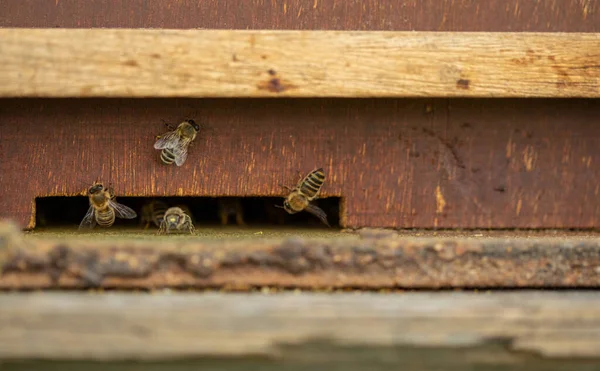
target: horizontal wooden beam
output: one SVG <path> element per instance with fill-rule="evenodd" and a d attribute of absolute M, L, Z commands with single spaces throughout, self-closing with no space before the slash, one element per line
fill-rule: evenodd
<path fill-rule="evenodd" d="M 192 358 L 213 356 L 219 358 L 248 356 L 286 363 L 301 362 L 356 360 L 378 350 L 406 353 L 411 362 L 417 361 L 409 353 L 421 353 L 420 363 L 427 362 L 420 350 L 428 349 L 459 349 L 463 360 L 478 358 L 488 364 L 508 364 L 519 369 L 532 361 L 561 362 L 560 358 L 549 361 L 546 357 L 594 358 L 598 363 L 600 355 L 600 298 L 592 292 L 568 293 L 547 293 L 533 292 L 480 294 L 451 293 L 347 294 L 340 293 L 331 295 L 305 293 L 255 294 L 182 293 L 128 294 L 41 293 L 37 294 L 4 294 L 0 307 L 0 360 L 17 359 L 63 359 L 96 360 Z M 475 347 L 496 344 L 486 351 L 472 352 Z M 404 360 L 396 354 L 387 360 L 395 364 Z"/>
<path fill-rule="evenodd" d="M 484 33 L 285 31 L 79 29 L 0 29 L 0 97 L 434 97 L 600 97 L 600 34 L 566 33 Z"/>
<path fill-rule="evenodd" d="M 246 292 L 258 287 L 320 289 L 475 288 L 600 288 L 600 239 L 597 233 L 563 235 L 524 233 L 494 234 L 490 232 L 438 236 L 431 232 L 427 237 L 384 230 L 363 229 L 355 233 L 314 237 L 291 233 L 284 237 L 267 230 L 261 238 L 251 232 L 241 232 L 235 237 L 215 239 L 213 234 L 198 228 L 199 235 L 178 239 L 115 230 L 110 236 L 101 232 L 74 236 L 68 229 L 56 235 L 35 232 L 25 236 L 11 224 L 0 224 L 0 289 L 69 289 L 100 288 L 104 289 L 211 288 Z"/>

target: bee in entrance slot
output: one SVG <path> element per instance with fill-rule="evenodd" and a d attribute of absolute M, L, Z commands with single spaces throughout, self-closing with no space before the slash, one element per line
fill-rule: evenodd
<path fill-rule="evenodd" d="M 331 227 L 327 220 L 327 214 L 320 208 L 310 202 L 317 199 L 325 179 L 325 175 L 322 168 L 319 168 L 312 171 L 306 176 L 299 181 L 293 189 L 284 185 L 280 185 L 290 191 L 290 193 L 284 201 L 283 206 L 276 205 L 276 207 L 285 209 L 290 214 L 294 214 L 304 210 L 314 215 L 322 221 L 326 226 Z"/>
<path fill-rule="evenodd" d="M 163 221 L 161 223 L 158 234 L 164 234 L 174 232 L 174 233 L 181 232 L 187 232 L 193 235 L 195 230 L 191 217 L 187 214 L 179 207 L 170 207 L 165 213 Z"/>
<path fill-rule="evenodd" d="M 90 206 L 86 214 L 80 224 L 78 229 L 94 228 L 96 224 L 102 227 L 109 227 L 113 225 L 116 217 L 124 219 L 132 219 L 137 217 L 136 211 L 130 208 L 117 202 L 115 197 L 113 188 L 109 185 L 109 187 L 105 187 L 102 183 L 95 182 L 88 190 L 88 197 Z"/>
<path fill-rule="evenodd" d="M 170 130 L 161 136 L 157 136 L 154 148 L 161 151 L 160 157 L 162 162 L 167 165 L 170 165 L 174 163 L 178 166 L 182 166 L 187 159 L 189 146 L 195 139 L 201 127 L 193 120 L 186 120 L 181 123 L 176 128 L 166 123 L 165 124 Z"/>
<path fill-rule="evenodd" d="M 151 200 L 143 205 L 141 210 L 140 225 L 144 225 L 144 229 L 148 229 L 152 222 L 158 229 L 162 221 L 165 213 L 169 206 L 165 202 L 158 200 Z"/>
<path fill-rule="evenodd" d="M 235 217 L 236 224 L 240 226 L 244 226 L 246 225 L 243 219 L 243 212 L 240 200 L 235 198 L 218 198 L 218 207 L 220 219 L 222 225 L 227 225 L 231 216 Z"/>
<path fill-rule="evenodd" d="M 178 204 L 174 206 L 177 207 L 181 209 L 184 213 L 185 214 L 190 217 L 190 222 L 192 223 L 192 227 L 195 223 L 195 222 L 193 214 L 188 206 L 184 204 Z"/>

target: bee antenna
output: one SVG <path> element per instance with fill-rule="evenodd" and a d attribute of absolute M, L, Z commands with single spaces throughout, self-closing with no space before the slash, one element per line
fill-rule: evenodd
<path fill-rule="evenodd" d="M 286 209 L 284 207 L 276 204 L 273 206 L 277 208 Z"/>

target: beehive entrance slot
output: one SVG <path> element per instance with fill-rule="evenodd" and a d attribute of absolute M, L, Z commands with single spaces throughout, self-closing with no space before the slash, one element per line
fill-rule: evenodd
<path fill-rule="evenodd" d="M 307 212 L 302 212 L 292 215 L 287 214 L 283 209 L 277 208 L 273 205 L 282 205 L 284 199 L 280 197 L 118 197 L 117 201 L 135 210 L 139 217 L 131 220 L 117 219 L 113 227 L 144 228 L 147 223 L 143 222 L 143 206 L 152 201 L 159 201 L 171 206 L 186 205 L 192 214 L 197 228 L 204 226 L 217 227 L 223 226 L 223 214 L 227 214 L 225 226 L 286 228 L 328 228 L 314 216 Z M 55 228 L 77 228 L 89 206 L 87 197 L 81 196 L 72 197 L 44 197 L 36 198 L 36 229 Z M 327 213 L 329 223 L 334 228 L 339 228 L 341 198 L 337 197 L 317 199 L 316 204 Z M 241 218 L 236 217 L 236 204 L 241 212 Z M 150 222 L 149 229 L 157 229 L 154 224 Z M 240 226 L 238 222 L 245 223 Z"/>

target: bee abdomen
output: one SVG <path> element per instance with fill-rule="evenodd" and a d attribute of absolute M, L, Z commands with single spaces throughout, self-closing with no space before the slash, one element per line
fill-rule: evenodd
<path fill-rule="evenodd" d="M 305 195 L 309 199 L 313 199 L 318 193 L 323 184 L 325 179 L 325 175 L 323 169 L 320 168 L 308 174 L 301 184 L 300 189 L 301 193 Z"/>
<path fill-rule="evenodd" d="M 97 211 L 96 212 L 96 221 L 100 227 L 108 227 L 112 226 L 115 220 L 115 216 L 114 211 L 110 208 L 105 209 L 107 210 Z"/>
<path fill-rule="evenodd" d="M 166 148 L 161 151 L 161 160 L 164 164 L 169 165 L 175 162 L 175 156 L 170 148 Z"/>
<path fill-rule="evenodd" d="M 153 206 L 152 216 L 152 220 L 154 224 L 159 228 L 160 224 L 164 218 L 165 213 L 168 207 L 165 205 L 161 203 L 155 203 Z"/>

